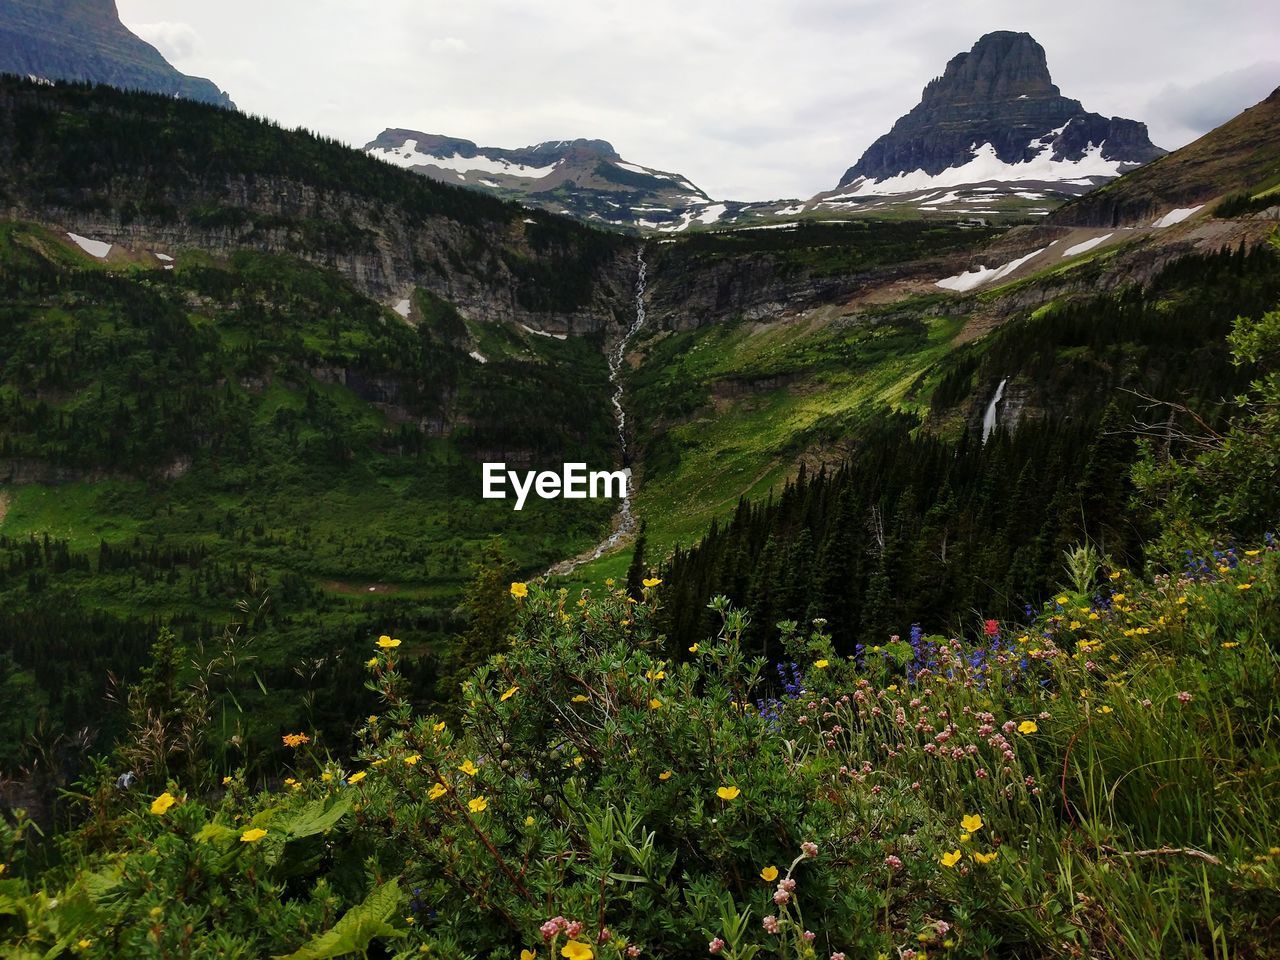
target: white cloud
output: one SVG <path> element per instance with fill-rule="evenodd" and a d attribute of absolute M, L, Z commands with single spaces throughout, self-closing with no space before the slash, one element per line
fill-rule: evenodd
<path fill-rule="evenodd" d="M 630 161 L 683 174 L 718 199 L 805 197 L 832 186 L 868 145 L 918 100 L 922 87 L 982 34 L 995 29 L 1028 30 L 1045 46 L 1055 83 L 1089 110 L 1150 121 L 1155 142 L 1173 148 L 1193 138 L 1216 112 L 1238 110 L 1240 87 L 1218 89 L 1186 76 L 1219 77 L 1245 64 L 1272 61 L 1280 47 L 1280 19 L 1259 16 L 1258 0 L 1075 0 L 1070 4 L 1031 4 L 1018 0 L 651 0 L 641 6 L 627 0 L 475 0 L 451 4 L 403 0 L 354 5 L 347 0 L 223 0 L 216 4 L 159 0 L 117 0 L 123 20 L 132 26 L 165 23 L 177 8 L 200 42 L 174 52 L 174 64 L 225 87 L 242 109 L 363 144 L 387 126 L 410 127 L 504 147 L 577 137 L 608 139 Z M 1160 98 L 1170 83 L 1187 84 L 1186 98 L 1204 97 L 1205 109 L 1178 112 Z"/>
<path fill-rule="evenodd" d="M 141 38 L 156 47 L 164 57 L 174 63 L 187 60 L 197 53 L 199 46 L 199 36 L 193 27 L 186 23 L 162 21 L 130 25 L 130 29 Z"/>

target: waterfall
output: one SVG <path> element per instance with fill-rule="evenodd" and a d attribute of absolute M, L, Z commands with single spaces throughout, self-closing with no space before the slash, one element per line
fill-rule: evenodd
<path fill-rule="evenodd" d="M 1008 378 L 1000 380 L 994 395 L 986 409 L 983 420 L 982 438 L 984 445 L 997 427 L 997 407 L 1003 397 Z"/>
<path fill-rule="evenodd" d="M 633 321 L 607 356 L 609 384 L 613 387 L 611 397 L 622 464 L 627 477 L 626 492 L 615 515 L 612 532 L 591 550 L 574 559 L 560 562 L 550 569 L 547 574 L 565 575 L 583 563 L 597 559 L 614 547 L 634 530 L 636 523 L 632 508 L 632 495 L 634 487 L 629 443 L 626 426 L 626 412 L 623 405 L 624 391 L 622 372 L 629 343 L 644 325 L 646 318 L 645 298 L 647 278 L 643 247 L 637 253 L 637 277 L 634 295 L 635 312 Z"/>

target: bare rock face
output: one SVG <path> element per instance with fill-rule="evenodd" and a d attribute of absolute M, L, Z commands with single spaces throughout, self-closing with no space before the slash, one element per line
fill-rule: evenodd
<path fill-rule="evenodd" d="M 920 104 L 896 122 L 890 132 L 879 138 L 841 178 L 840 188 L 861 181 L 880 181 L 921 170 L 932 177 L 973 160 L 976 146 L 990 144 L 997 159 L 1006 164 L 1028 163 L 1049 148 L 1054 161 L 1080 161 L 1090 146 L 1101 148 L 1100 158 L 1120 164 L 1118 171 L 1154 160 L 1166 152 L 1150 143 L 1145 124 L 1121 118 L 1109 118 L 1085 111 L 1080 102 L 1063 96 L 1051 79 L 1044 49 L 1029 34 L 1003 31 L 983 35 L 969 52 L 957 55 L 947 65 L 943 74 L 926 85 Z"/>
<path fill-rule="evenodd" d="M 47 80 L 83 81 L 186 98 L 234 109 L 231 99 L 209 80 L 188 76 L 173 68 L 155 48 L 129 31 L 120 21 L 114 0 L 0 0 L 0 72 Z"/>

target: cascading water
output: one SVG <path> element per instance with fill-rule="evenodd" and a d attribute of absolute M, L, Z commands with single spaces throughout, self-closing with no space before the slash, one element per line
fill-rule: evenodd
<path fill-rule="evenodd" d="M 995 430 L 997 425 L 997 407 L 1003 397 L 1007 381 L 1007 377 L 999 382 L 997 389 L 984 414 L 982 438 L 984 445 Z"/>
<path fill-rule="evenodd" d="M 643 247 L 637 253 L 637 276 L 634 299 L 635 305 L 635 319 L 607 356 L 609 381 L 613 387 L 611 401 L 613 405 L 622 464 L 627 477 L 627 489 L 614 518 L 613 531 L 590 551 L 573 560 L 565 561 L 551 568 L 547 573 L 560 575 L 567 574 L 582 563 L 597 559 L 615 546 L 635 529 L 635 519 L 632 509 L 632 496 L 634 484 L 626 425 L 626 413 L 623 405 L 624 387 L 621 376 L 629 343 L 644 325 L 646 318 L 645 296 L 646 290 L 646 268 Z"/>

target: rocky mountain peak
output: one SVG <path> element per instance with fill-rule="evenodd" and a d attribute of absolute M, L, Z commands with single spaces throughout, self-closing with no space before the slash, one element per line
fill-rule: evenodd
<path fill-rule="evenodd" d="M 1023 32 L 998 31 L 981 36 L 970 51 L 956 55 L 946 66 L 943 76 L 935 79 L 926 86 L 922 98 L 922 103 L 951 105 L 1025 97 L 1060 97 L 1059 88 L 1052 82 L 1044 49 L 1030 34 Z"/>

